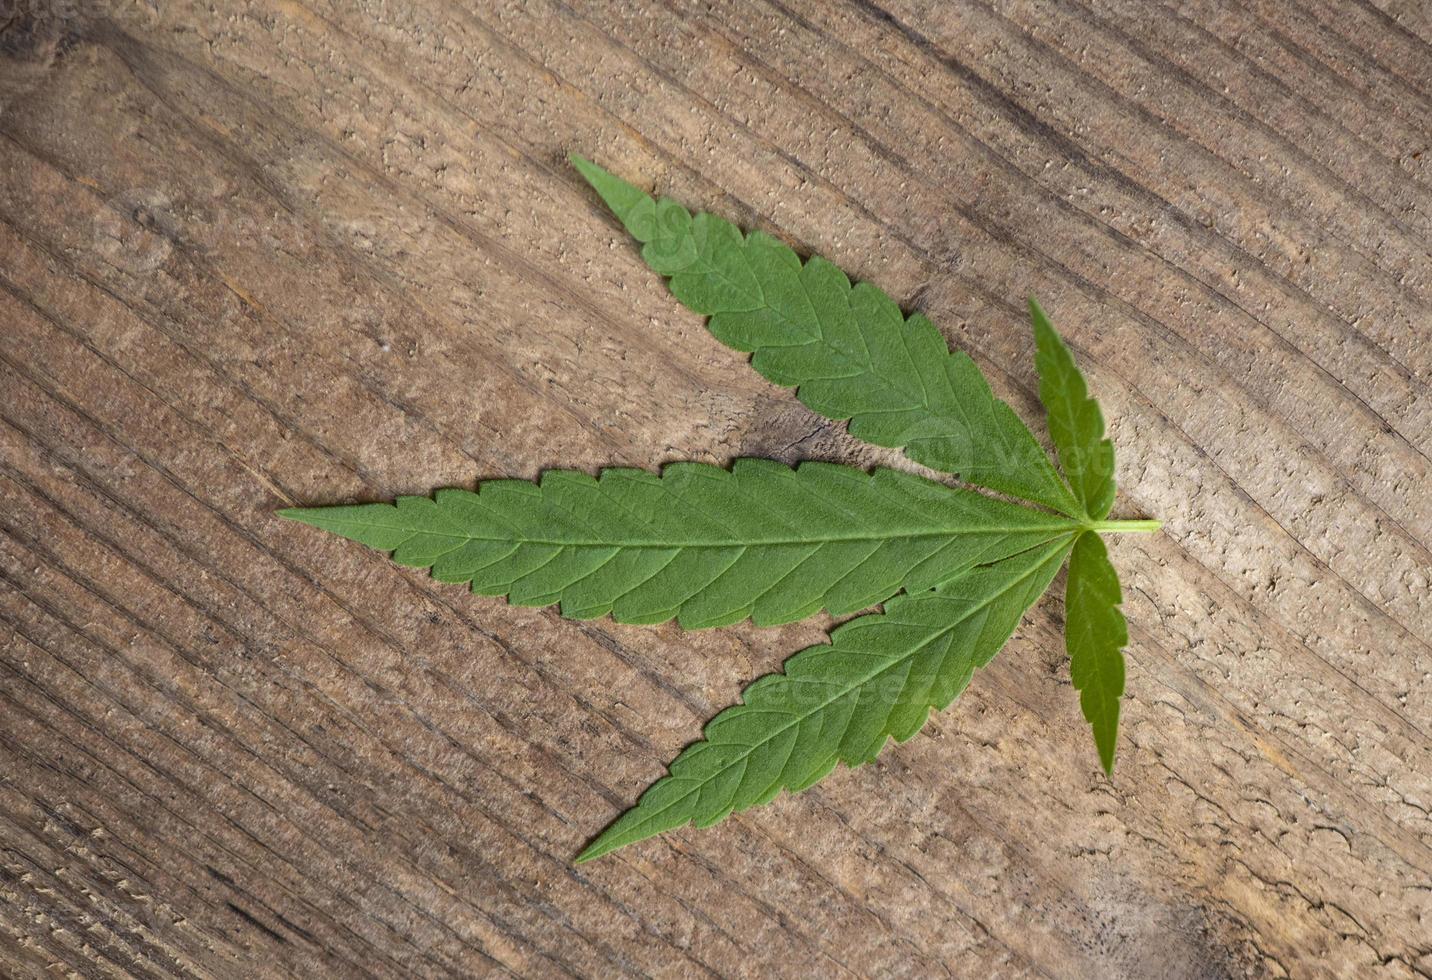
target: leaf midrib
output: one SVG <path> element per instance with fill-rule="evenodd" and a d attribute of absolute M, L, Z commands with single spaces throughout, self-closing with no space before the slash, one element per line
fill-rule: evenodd
<path fill-rule="evenodd" d="M 637 549 L 708 549 L 742 547 L 812 545 L 836 543 L 953 538 L 963 534 L 1012 533 L 1048 531 L 1052 537 L 1071 532 L 1079 526 L 1071 522 L 1069 527 L 1051 527 L 1047 525 L 1013 526 L 982 526 L 975 528 L 912 533 L 891 533 L 839 536 L 817 536 L 783 539 L 752 539 L 688 542 L 667 541 L 561 540 L 516 536 L 487 536 L 380 523 L 349 521 L 333 521 L 328 528 L 371 528 L 389 531 L 406 531 L 413 535 L 423 535 L 467 541 L 488 541 L 562 547 L 607 547 Z"/>

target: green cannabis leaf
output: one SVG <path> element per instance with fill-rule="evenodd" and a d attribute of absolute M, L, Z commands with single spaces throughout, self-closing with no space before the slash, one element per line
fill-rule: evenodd
<path fill-rule="evenodd" d="M 385 503 L 283 510 L 280 514 L 390 553 L 395 561 L 520 605 L 558 604 L 567 617 L 651 624 L 676 618 L 685 629 L 719 626 L 750 618 L 759 626 L 789 622 L 821 611 L 844 615 L 884 602 L 883 611 L 857 617 L 744 690 L 741 703 L 717 715 L 656 783 L 578 857 L 581 862 L 689 822 L 701 827 L 821 780 L 841 762 L 853 767 L 873 760 L 888 740 L 905 741 L 964 690 L 976 668 L 990 662 L 1068 558 L 1065 631 L 1072 678 L 1106 773 L 1112 771 L 1124 683 L 1122 593 L 1100 533 L 1157 530 L 1160 522 L 1107 520 L 1115 494 L 1113 448 L 1101 412 L 1071 354 L 1037 303 L 1031 300 L 1042 401 L 1064 476 L 965 353 L 951 353 L 934 325 L 919 313 L 906 317 L 889 297 L 816 256 L 804 261 L 775 238 L 657 199 L 574 154 L 574 165 L 642 246 L 642 256 L 723 343 L 752 354 L 752 367 L 822 415 L 847 422 L 851 433 L 972 484 L 1025 500 L 1016 504 L 904 473 L 808 462 L 793 468 L 768 460 L 738 459 L 730 469 L 695 463 L 668 464 L 660 474 L 614 467 L 598 475 L 551 470 L 537 483 L 505 479 Z"/>

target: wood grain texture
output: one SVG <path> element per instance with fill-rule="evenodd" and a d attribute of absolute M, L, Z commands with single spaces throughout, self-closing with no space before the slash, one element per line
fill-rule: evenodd
<path fill-rule="evenodd" d="M 1421 0 L 823 0 L 405 3 L 287 0 L 101 4 L 16 0 L 0 6 L 0 968 L 4 976 L 1043 976 L 1047 977 L 1432 976 L 1432 14 Z M 744 456 L 893 463 L 768 385 L 676 305 L 564 159 L 574 148 L 625 176 L 827 256 L 934 319 L 1028 420 L 1039 418 L 1024 296 L 1037 293 L 1087 369 L 1120 453 L 1118 516 L 1164 516 L 1164 534 L 1113 541 L 1132 633 L 1124 739 L 1115 778 L 1102 778 L 1067 675 L 1056 591 L 956 705 L 878 762 L 704 832 L 674 832 L 578 869 L 569 861 L 750 680 L 821 636 L 830 622 L 698 632 L 579 623 L 473 596 L 271 515 L 280 506 L 390 497 L 494 476 Z"/>

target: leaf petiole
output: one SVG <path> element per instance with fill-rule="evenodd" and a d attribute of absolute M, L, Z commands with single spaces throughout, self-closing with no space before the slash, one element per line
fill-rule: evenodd
<path fill-rule="evenodd" d="M 1161 520 L 1111 520 L 1091 521 L 1084 526 L 1088 529 L 1099 532 L 1130 533 L 1152 533 L 1160 530 L 1163 524 Z"/>

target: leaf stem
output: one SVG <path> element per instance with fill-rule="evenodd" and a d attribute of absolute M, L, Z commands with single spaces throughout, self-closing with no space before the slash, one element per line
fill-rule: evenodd
<path fill-rule="evenodd" d="M 1089 522 L 1084 526 L 1088 529 L 1100 532 L 1129 533 L 1150 533 L 1158 531 L 1164 523 L 1160 520 L 1146 519 L 1144 520 L 1105 520 Z"/>

